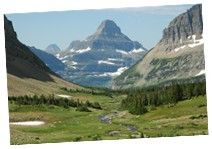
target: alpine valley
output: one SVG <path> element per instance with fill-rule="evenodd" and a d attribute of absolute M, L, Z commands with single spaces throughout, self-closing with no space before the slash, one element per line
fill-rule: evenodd
<path fill-rule="evenodd" d="M 208 135 L 208 123 L 206 89 L 203 32 L 202 7 L 201 3 L 194 5 L 186 5 L 187 12 L 185 12 L 185 5 L 175 6 L 134 8 L 106 10 L 116 16 L 118 11 L 119 17 L 126 11 L 131 16 L 138 16 L 133 12 L 140 13 L 140 17 L 149 9 L 155 8 L 156 12 L 160 11 L 166 11 L 175 8 L 184 8 L 177 17 L 176 10 L 174 16 L 167 22 L 171 21 L 163 31 L 161 40 L 151 49 L 147 50 L 141 43 L 132 40 L 124 34 L 115 22 L 111 20 L 106 20 L 102 21 L 95 32 L 84 40 L 79 40 L 73 41 L 64 49 L 59 48 L 55 43 L 48 46 L 44 50 L 30 45 L 26 45 L 18 38 L 20 34 L 13 25 L 19 21 L 16 17 L 16 13 L 11 17 L 8 13 L 4 17 L 5 43 L 7 75 L 8 99 L 9 115 L 11 144 L 30 144 L 51 143 L 104 140 L 130 139 L 137 138 L 166 137 Z M 56 19 L 59 15 L 54 17 L 55 20 L 63 25 L 74 21 L 89 28 L 88 24 L 79 23 L 76 17 L 81 18 L 82 10 L 73 13 L 75 20 L 70 12 L 59 13 L 66 14 L 70 19 L 63 22 Z M 149 15 L 147 28 L 136 27 L 127 29 L 133 29 L 135 34 L 140 34 L 136 32 L 138 29 L 147 30 L 151 32 L 150 24 L 154 19 L 163 18 L 165 14 L 159 12 L 155 17 L 155 12 Z M 38 14 L 34 13 L 30 13 L 28 19 L 21 19 L 22 25 L 27 25 L 30 29 L 30 25 L 35 19 L 37 22 L 36 26 L 44 23 L 33 18 Z M 129 18 L 126 23 L 126 27 L 130 20 L 143 19 L 142 17 Z M 9 17 L 17 19 L 17 21 L 9 21 Z M 48 12 L 39 14 L 50 16 Z M 70 35 L 68 30 L 64 27 L 65 32 Z M 149 41 L 149 34 L 144 34 Z M 39 42 L 43 41 L 41 36 L 39 36 Z M 101 12 L 101 10 L 91 11 L 93 15 L 95 11 Z M 24 18 L 26 14 L 18 14 Z M 48 25 L 52 25 L 52 22 L 47 22 Z M 158 24 L 153 24 L 156 29 Z M 161 27 L 159 31 L 161 32 L 164 27 Z M 92 10 L 87 10 L 87 14 Z M 41 28 L 36 28 L 38 32 Z M 45 38 L 50 36 L 48 33 Z M 55 12 L 51 14 L 56 14 L 59 12 Z M 33 29 L 30 35 L 33 35 Z M 81 33 L 80 29 L 77 33 Z"/>

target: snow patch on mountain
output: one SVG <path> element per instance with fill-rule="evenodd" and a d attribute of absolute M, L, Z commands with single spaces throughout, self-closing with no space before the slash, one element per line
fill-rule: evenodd
<path fill-rule="evenodd" d="M 77 53 L 84 53 L 90 51 L 92 49 L 89 47 L 85 49 L 81 49 L 74 51 Z"/>
<path fill-rule="evenodd" d="M 122 67 L 118 68 L 116 72 L 106 72 L 97 76 L 101 77 L 104 77 L 109 76 L 114 77 L 118 76 L 126 70 L 129 68 L 127 67 Z"/>
<path fill-rule="evenodd" d="M 178 51 L 185 48 L 187 46 L 185 45 L 182 46 L 174 49 L 175 52 L 179 52 Z"/>
<path fill-rule="evenodd" d="M 203 39 L 198 39 L 200 40 L 195 40 L 195 42 L 191 44 L 188 44 L 188 47 L 192 48 L 203 44 L 204 43 Z"/>
<path fill-rule="evenodd" d="M 126 55 L 128 54 L 128 52 L 121 50 L 116 50 L 116 52 Z"/>
<path fill-rule="evenodd" d="M 60 58 L 60 54 L 59 53 L 55 55 L 57 59 L 58 58 L 59 59 Z"/>
<path fill-rule="evenodd" d="M 74 61 L 71 61 L 71 65 L 77 65 L 78 63 Z"/>
<path fill-rule="evenodd" d="M 193 43 L 190 43 L 186 45 L 184 45 L 174 49 L 175 52 L 177 52 L 187 47 L 192 48 L 193 48 L 200 45 L 204 44 L 204 40 L 202 38 L 197 40 L 196 39 L 196 35 L 191 35 L 193 36 L 188 36 L 188 39 L 191 39 Z"/>
<path fill-rule="evenodd" d="M 76 52 L 75 51 L 74 49 L 70 49 L 71 54 L 72 52 Z"/>
<path fill-rule="evenodd" d="M 65 63 L 69 60 L 62 60 L 63 63 Z"/>
<path fill-rule="evenodd" d="M 99 59 L 98 64 L 104 64 L 113 65 L 117 65 L 115 63 L 108 61 L 100 60 Z"/>
<path fill-rule="evenodd" d="M 138 48 L 140 49 L 133 49 L 132 51 L 128 52 L 121 50 L 116 49 L 118 50 L 115 51 L 124 55 L 134 54 L 146 51 L 142 48 Z"/>
<path fill-rule="evenodd" d="M 202 70 L 197 74 L 194 76 L 199 76 L 203 74 L 205 74 L 205 70 L 204 69 Z"/>
<path fill-rule="evenodd" d="M 117 58 L 118 59 L 114 58 L 108 58 L 109 61 L 125 61 L 123 59 Z"/>
<path fill-rule="evenodd" d="M 67 54 L 66 56 L 62 57 L 58 57 L 59 60 L 63 60 L 69 57 Z"/>
<path fill-rule="evenodd" d="M 133 49 L 133 50 L 129 52 L 131 54 L 143 52 L 146 51 L 142 48 L 138 48 L 140 49 Z"/>
<path fill-rule="evenodd" d="M 72 66 L 68 66 L 74 69 L 78 69 L 76 68 L 78 67 L 74 66 L 70 65 Z"/>

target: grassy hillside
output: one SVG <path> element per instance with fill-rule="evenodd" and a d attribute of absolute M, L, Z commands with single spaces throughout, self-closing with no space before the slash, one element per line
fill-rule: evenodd
<path fill-rule="evenodd" d="M 77 88 L 79 89 L 83 88 L 79 86 L 69 82 L 65 81 L 62 79 L 52 75 L 50 75 L 53 80 L 54 81 L 49 81 L 45 82 L 30 78 L 20 78 L 16 76 L 9 74 L 7 75 L 8 83 L 8 92 L 9 96 L 15 96 L 34 95 L 38 95 L 45 94 L 43 95 L 55 94 L 59 94 L 63 91 L 60 90 L 61 87 L 65 87 L 77 89 Z"/>
<path fill-rule="evenodd" d="M 38 106 L 24 105 L 18 105 L 12 102 L 9 103 L 10 117 L 10 122 L 24 121 L 41 120 L 45 122 L 45 124 L 40 126 L 19 126 L 11 125 L 11 143 L 14 144 L 41 143 L 58 142 L 93 140 L 109 140 L 131 138 L 154 137 L 166 137 L 186 135 L 203 135 L 208 134 L 206 97 L 204 96 L 195 97 L 189 100 L 181 101 L 174 106 L 166 105 L 160 106 L 149 112 L 142 115 L 133 115 L 128 112 L 121 109 L 120 107 L 122 99 L 126 98 L 126 95 L 121 95 L 115 94 L 111 97 L 103 95 L 97 95 L 86 93 L 75 92 L 68 94 L 73 98 L 82 102 L 88 100 L 91 102 L 99 102 L 103 110 L 100 110 L 89 108 L 92 112 L 82 112 L 76 111 L 76 108 L 70 108 L 66 109 L 61 107 L 56 106 L 36 105 Z"/>

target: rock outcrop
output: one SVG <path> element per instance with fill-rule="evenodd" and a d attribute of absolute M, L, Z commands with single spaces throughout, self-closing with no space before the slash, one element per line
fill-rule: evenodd
<path fill-rule="evenodd" d="M 175 48 L 181 45 L 184 45 L 189 43 L 192 41 L 190 40 L 194 34 L 196 37 L 194 38 L 198 39 L 202 38 L 203 25 L 202 16 L 202 6 L 200 5 L 196 5 L 194 6 L 186 12 L 178 16 L 173 20 L 172 20 L 168 26 L 168 27 L 163 30 L 163 36 L 159 44 L 166 45 L 168 45 L 166 50 L 170 50 Z"/>

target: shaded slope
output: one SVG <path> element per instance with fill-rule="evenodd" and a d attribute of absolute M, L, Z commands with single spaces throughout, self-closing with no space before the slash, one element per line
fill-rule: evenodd
<path fill-rule="evenodd" d="M 38 49 L 34 47 L 29 47 L 29 49 L 41 59 L 52 71 L 56 73 L 60 73 L 61 71 L 65 71 L 66 65 L 63 63 L 53 55 L 46 52 L 42 50 Z"/>
<path fill-rule="evenodd" d="M 14 30 L 12 24 L 12 22 L 8 20 L 5 16 L 4 19 L 5 36 L 6 56 L 7 74 L 8 88 L 8 92 L 9 96 L 29 95 L 40 94 L 55 94 L 60 92 L 60 88 L 63 87 L 76 88 L 80 88 L 80 87 L 74 84 L 67 82 L 62 79 L 48 68 L 35 54 L 31 52 L 29 48 L 20 42 L 17 38 L 16 32 Z"/>
<path fill-rule="evenodd" d="M 30 51 L 28 47 L 21 43 L 17 38 L 16 32 L 14 30 L 12 24 L 12 22 L 6 19 L 8 18 L 4 17 L 5 38 L 6 57 L 7 61 L 7 72 L 10 74 L 17 76 L 21 78 L 32 78 L 43 81 L 53 81 L 49 74 L 55 75 L 54 74 L 38 57 Z"/>

